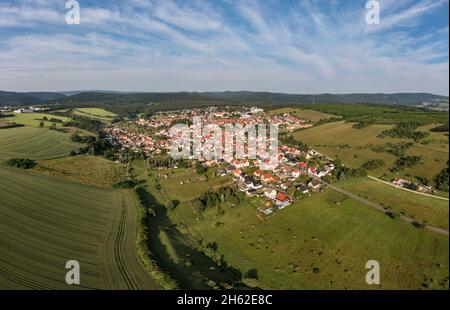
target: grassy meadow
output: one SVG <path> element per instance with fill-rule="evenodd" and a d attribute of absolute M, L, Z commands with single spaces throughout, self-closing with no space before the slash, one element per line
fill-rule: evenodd
<path fill-rule="evenodd" d="M 165 177 L 158 177 L 159 170 L 148 177 L 141 166 L 136 168 L 138 178 L 144 180 L 164 221 L 161 232 L 152 243 L 161 245 L 161 256 L 165 257 L 165 267 L 173 271 L 175 276 L 189 277 L 189 272 L 194 274 L 204 267 L 204 263 L 194 259 L 190 251 L 200 244 L 217 243 L 217 251 L 231 268 L 239 271 L 243 276 L 250 269 L 257 269 L 259 287 L 266 289 L 373 289 L 365 284 L 365 264 L 370 258 L 380 261 L 382 284 L 377 289 L 393 289 L 448 288 L 448 238 L 417 228 L 398 219 L 393 220 L 387 216 L 341 194 L 328 190 L 303 199 L 282 210 L 265 222 L 261 222 L 256 216 L 257 199 L 247 200 L 234 208 L 225 203 L 221 208 L 223 212 L 214 207 L 200 214 L 193 211 L 190 201 L 212 187 L 228 182 L 227 177 L 180 184 L 179 177 L 183 174 L 187 180 L 195 179 L 195 171 L 164 171 Z M 165 207 L 171 199 L 180 199 L 180 203 L 172 212 Z M 186 256 L 191 258 L 189 268 L 185 266 Z M 157 211 L 156 222 L 160 225 Z M 154 183 L 159 182 L 159 191 Z M 218 268 L 209 262 L 209 267 Z"/>
<path fill-rule="evenodd" d="M 326 113 L 312 110 L 301 109 L 295 108 L 281 108 L 279 109 L 271 110 L 270 113 L 278 114 L 283 113 L 291 113 L 306 120 L 310 121 L 314 123 L 319 121 L 322 120 L 331 118 L 337 116 Z"/>
<path fill-rule="evenodd" d="M 354 167 L 359 167 L 369 160 L 374 159 L 381 159 L 385 161 L 385 165 L 368 173 L 379 178 L 385 174 L 389 174 L 389 169 L 395 166 L 397 156 L 386 151 L 391 145 L 397 145 L 407 143 L 414 143 L 411 147 L 405 150 L 405 155 L 409 155 L 422 156 L 422 162 L 412 167 L 406 168 L 402 171 L 400 171 L 400 175 L 410 179 L 416 176 L 424 176 L 431 180 L 443 169 L 447 166 L 448 154 L 448 137 L 445 139 L 444 133 L 432 133 L 422 141 L 416 142 L 411 139 L 384 137 L 383 139 L 377 136 L 384 130 L 392 129 L 393 125 L 377 124 L 369 125 L 360 129 L 356 129 L 352 127 L 354 123 L 343 122 L 337 122 L 329 123 L 303 130 L 294 133 L 295 138 L 303 141 L 311 147 L 325 155 L 331 158 L 339 157 L 344 164 Z M 434 126 L 427 126 L 418 128 L 418 130 L 428 130 Z M 384 147 L 385 151 L 377 151 L 377 147 Z M 422 144 L 423 141 L 428 141 L 428 144 Z"/>
<path fill-rule="evenodd" d="M 58 119 L 64 122 L 69 120 L 69 118 L 60 116 L 57 116 L 45 113 L 11 113 L 15 116 L 2 119 L 3 120 L 13 122 L 24 125 L 31 126 L 39 126 L 39 125 L 44 117 L 47 117 L 48 121 L 44 121 L 44 126 L 48 127 L 52 125 L 54 123 L 49 119 L 53 118 L 54 119 Z M 60 123 L 56 123 L 55 122 L 56 126 L 61 126 L 61 124 Z"/>
<path fill-rule="evenodd" d="M 402 213 L 407 216 L 415 219 L 420 222 L 424 222 L 433 226 L 449 229 L 449 210 L 448 201 L 421 195 L 417 193 L 407 192 L 369 178 L 357 178 L 336 183 L 335 185 L 350 192 L 358 195 L 364 198 L 375 202 L 397 213 Z"/>
<path fill-rule="evenodd" d="M 136 226 L 136 211 L 133 198 L 128 192 L 88 186 L 14 169 L 0 169 L 0 289 L 153 289 L 158 288 L 148 276 L 145 269 L 137 256 L 134 243 Z M 81 275 L 81 284 L 77 286 L 68 286 L 65 282 L 65 262 L 74 259 L 80 263 Z"/>
<path fill-rule="evenodd" d="M 74 114 L 98 119 L 104 121 L 110 121 L 115 117 L 118 115 L 114 113 L 101 108 L 78 108 L 73 111 Z"/>

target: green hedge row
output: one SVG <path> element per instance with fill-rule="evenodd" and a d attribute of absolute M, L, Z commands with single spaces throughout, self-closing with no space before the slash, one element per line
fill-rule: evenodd
<path fill-rule="evenodd" d="M 140 199 L 140 198 L 135 189 L 133 189 L 132 192 L 135 199 L 138 212 L 137 213 L 137 234 L 136 243 L 137 251 L 147 270 L 151 276 L 161 288 L 166 289 L 179 289 L 177 282 L 173 279 L 166 273 L 162 270 L 158 263 L 153 257 L 149 247 L 149 236 L 150 232 L 147 226 L 149 217 L 152 213 L 152 211 L 145 208 Z"/>

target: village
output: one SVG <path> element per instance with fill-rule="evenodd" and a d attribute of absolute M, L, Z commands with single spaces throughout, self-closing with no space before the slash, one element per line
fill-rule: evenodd
<path fill-rule="evenodd" d="M 261 219 L 267 218 L 296 201 L 299 195 L 308 195 L 312 192 L 320 190 L 323 186 L 320 178 L 332 174 L 335 167 L 332 160 L 309 148 L 301 150 L 295 147 L 284 144 L 278 147 L 277 159 L 275 164 L 271 163 L 268 157 L 258 154 L 255 159 L 238 159 L 227 156 L 211 159 L 197 158 L 192 155 L 188 160 L 200 162 L 205 168 L 210 169 L 214 168 L 216 176 L 221 177 L 230 176 L 238 189 L 248 197 L 258 199 L 257 216 Z M 112 124 L 104 130 L 111 142 L 119 146 L 123 152 L 143 152 L 145 156 L 150 157 L 169 153 L 174 136 L 169 133 L 169 128 L 175 124 L 186 122 L 192 134 L 195 130 L 195 126 L 188 121 L 195 116 L 208 120 L 208 124 L 216 124 L 220 126 L 237 123 L 242 125 L 263 123 L 270 124 L 277 124 L 283 132 L 291 132 L 296 129 L 312 126 L 308 122 L 296 116 L 289 114 L 278 115 L 266 113 L 261 109 L 255 108 L 242 108 L 238 111 L 213 108 L 204 109 L 188 110 L 160 113 L 147 119 L 142 118 L 124 123 Z M 209 137 L 202 136 L 202 142 Z M 234 147 L 239 147 L 234 140 Z M 266 143 L 270 144 L 270 138 Z"/>

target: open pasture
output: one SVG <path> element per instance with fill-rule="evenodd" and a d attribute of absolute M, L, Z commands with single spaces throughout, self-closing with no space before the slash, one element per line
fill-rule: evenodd
<path fill-rule="evenodd" d="M 48 127 L 52 125 L 54 123 L 49 119 L 53 118 L 54 119 L 58 119 L 64 122 L 70 120 L 69 118 L 60 116 L 57 116 L 45 113 L 12 113 L 15 115 L 14 117 L 4 118 L 4 120 L 17 123 L 17 124 L 21 124 L 31 126 L 39 126 L 40 123 L 45 116 L 48 120 L 44 122 L 44 126 Z M 61 124 L 57 122 L 56 121 L 56 126 L 60 126 Z"/>
<path fill-rule="evenodd" d="M 166 245 L 167 269 L 177 265 L 175 258 L 182 260 L 188 253 L 186 248 L 176 246 L 180 244 L 186 244 L 190 240 L 202 240 L 202 244 L 213 243 L 217 245 L 217 252 L 229 266 L 238 270 L 244 275 L 251 269 L 257 270 L 259 287 L 266 289 L 419 289 L 428 288 L 443 289 L 448 288 L 448 238 L 425 230 L 418 229 L 407 223 L 398 219 L 392 219 L 381 212 L 368 207 L 339 193 L 329 190 L 306 197 L 280 211 L 267 221 L 261 222 L 255 215 L 255 206 L 246 201 L 234 207 L 224 204 L 219 212 L 218 207 L 210 208 L 200 214 L 195 212 L 187 199 L 196 197 L 201 191 L 197 182 L 183 184 L 183 198 L 174 210 L 159 211 L 154 222 L 158 222 L 158 214 L 164 214 L 167 229 L 178 230 L 171 235 L 160 235 L 157 242 Z M 167 178 L 159 182 L 161 188 L 156 191 L 152 179 L 147 179 L 148 186 L 160 208 L 167 205 L 169 201 L 179 196 L 180 189 L 173 190 L 173 185 L 179 174 L 169 172 Z M 382 285 L 375 287 L 365 284 L 365 263 L 371 259 L 377 259 L 382 267 Z M 194 261 L 190 270 L 201 267 Z M 139 177 L 145 179 L 143 174 L 139 172 Z"/>
<path fill-rule="evenodd" d="M 98 119 L 106 121 L 110 121 L 115 117 L 118 115 L 114 113 L 100 108 L 78 108 L 73 111 L 74 114 Z"/>

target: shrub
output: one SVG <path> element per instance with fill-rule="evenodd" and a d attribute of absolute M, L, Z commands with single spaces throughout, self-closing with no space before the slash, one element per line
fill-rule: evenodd
<path fill-rule="evenodd" d="M 402 168 L 407 167 L 411 167 L 416 165 L 420 163 L 422 159 L 422 157 L 420 156 L 403 156 L 399 158 L 396 163 L 397 167 Z"/>
<path fill-rule="evenodd" d="M 36 166 L 36 162 L 34 160 L 28 159 L 18 158 L 14 158 L 9 160 L 8 160 L 4 163 L 8 166 L 16 168 L 26 169 L 30 169 L 35 167 Z"/>
<path fill-rule="evenodd" d="M 374 170 L 381 167 L 385 165 L 385 161 L 380 159 L 373 159 L 366 162 L 362 165 L 363 167 L 364 168 L 368 170 Z"/>
<path fill-rule="evenodd" d="M 431 129 L 430 131 L 435 132 L 448 132 L 449 130 L 449 124 L 448 122 L 446 123 Z"/>
<path fill-rule="evenodd" d="M 449 190 L 449 169 L 448 167 L 444 169 L 435 177 L 436 187 L 436 188 L 442 191 L 448 192 Z"/>

